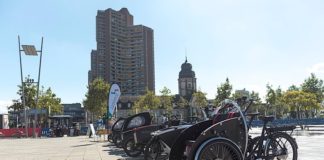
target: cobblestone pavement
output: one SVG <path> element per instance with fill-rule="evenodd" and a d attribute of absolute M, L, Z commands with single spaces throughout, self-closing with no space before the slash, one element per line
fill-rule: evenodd
<path fill-rule="evenodd" d="M 107 142 L 103 142 L 103 140 L 98 142 L 94 142 L 92 138 L 88 138 L 84 136 L 78 137 L 47 138 L 30 139 L 22 138 L 23 139 L 6 138 L 0 139 L 0 160 L 5 160 L 73 160 L 139 160 L 143 159 L 143 155 L 137 158 L 131 158 L 127 157 L 123 150 L 112 145 Z M 316 130 L 314 131 L 299 131 L 295 132 L 294 136 L 296 139 L 299 147 L 298 150 L 298 160 L 323 160 L 323 156 L 324 136 L 324 131 L 320 130 Z M 252 133 L 256 136 L 259 132 L 259 129 L 254 129 Z"/>

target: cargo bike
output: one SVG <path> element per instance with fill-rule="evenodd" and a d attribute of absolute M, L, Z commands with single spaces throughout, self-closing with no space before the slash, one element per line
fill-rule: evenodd
<path fill-rule="evenodd" d="M 180 126 L 187 123 L 181 121 L 173 116 L 172 120 L 166 122 L 166 123 L 159 124 L 147 123 L 152 121 L 151 117 L 148 111 L 137 115 L 133 116 L 127 120 L 123 126 L 124 130 L 122 133 L 122 145 L 125 152 L 128 156 L 132 157 L 136 157 L 143 153 L 145 146 L 149 141 L 152 137 L 151 133 L 156 131 L 159 130 L 163 131 L 164 130 L 168 130 L 168 128 L 174 128 L 180 125 Z M 127 121 L 129 121 L 128 125 Z M 132 128 L 131 130 L 128 128 Z"/>
<path fill-rule="evenodd" d="M 121 145 L 127 155 L 131 157 L 136 157 L 140 155 L 143 151 L 143 149 L 146 143 L 146 139 L 150 139 L 150 133 L 157 130 L 161 128 L 161 126 L 156 124 L 152 124 L 152 118 L 149 112 L 144 112 L 137 114 L 130 117 L 126 119 L 122 128 L 121 137 Z"/>
<path fill-rule="evenodd" d="M 152 137 L 149 143 L 146 145 L 144 153 L 144 159 L 148 160 L 152 159 L 189 160 L 240 160 L 247 159 L 251 160 L 262 159 L 288 159 L 297 160 L 297 142 L 285 131 L 293 131 L 295 127 L 293 126 L 275 127 L 268 127 L 267 124 L 274 119 L 270 117 L 263 117 L 264 123 L 261 135 L 253 138 L 249 134 L 249 129 L 253 120 L 258 114 L 246 114 L 248 107 L 242 112 L 241 108 L 235 101 L 229 100 L 224 100 L 215 112 L 213 118 L 187 127 L 181 128 L 168 132 L 157 131 L 152 133 Z M 252 104 L 251 100 L 248 106 Z M 169 134 L 175 132 L 177 134 Z"/>
<path fill-rule="evenodd" d="M 114 123 L 111 128 L 111 134 L 108 135 L 108 141 L 113 143 L 118 147 L 120 147 L 121 137 L 120 138 L 121 134 L 121 130 L 125 120 L 125 118 L 121 118 L 117 119 Z"/>
<path fill-rule="evenodd" d="M 125 118 L 120 118 L 116 121 L 114 123 L 111 128 L 112 132 L 108 137 L 108 141 L 113 143 L 118 147 L 120 148 L 123 147 L 124 142 L 127 138 L 132 136 L 132 133 L 134 128 L 152 124 L 151 123 L 151 117 L 149 113 L 148 112 L 144 112 Z"/>

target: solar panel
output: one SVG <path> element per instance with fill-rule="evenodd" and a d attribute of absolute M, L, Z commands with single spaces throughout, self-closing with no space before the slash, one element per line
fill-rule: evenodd
<path fill-rule="evenodd" d="M 22 45 L 23 50 L 27 56 L 28 55 L 37 56 L 37 52 L 34 45 Z"/>

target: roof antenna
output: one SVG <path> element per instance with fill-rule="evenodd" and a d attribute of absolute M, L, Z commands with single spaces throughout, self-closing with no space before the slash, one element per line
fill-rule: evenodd
<path fill-rule="evenodd" d="M 185 63 L 187 63 L 187 48 L 185 48 Z"/>

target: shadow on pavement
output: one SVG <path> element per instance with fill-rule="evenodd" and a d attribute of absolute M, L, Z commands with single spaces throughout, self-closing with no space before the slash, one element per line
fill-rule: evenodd
<path fill-rule="evenodd" d="M 122 158 L 116 160 L 143 160 L 143 156 L 139 156 L 141 157 L 131 158 L 133 157 Z"/>
<path fill-rule="evenodd" d="M 102 147 L 112 147 L 116 145 L 111 144 L 105 144 L 107 145 L 102 145 Z"/>
<path fill-rule="evenodd" d="M 114 155 L 123 157 L 127 157 L 127 156 L 124 151 L 123 149 L 115 148 L 111 147 L 105 150 L 102 151 L 107 152 L 108 152 L 109 155 Z"/>
<path fill-rule="evenodd" d="M 76 145 L 71 147 L 82 147 L 92 145 L 94 144 L 83 144 L 81 145 Z"/>
<path fill-rule="evenodd" d="M 103 147 L 107 147 L 108 148 L 103 150 L 103 151 L 108 153 L 108 155 L 113 155 L 121 157 L 122 158 L 117 159 L 120 160 L 143 160 L 143 155 L 133 158 L 135 157 L 128 157 L 122 148 L 118 148 L 112 144 L 107 144 L 109 145 L 103 145 Z"/>

